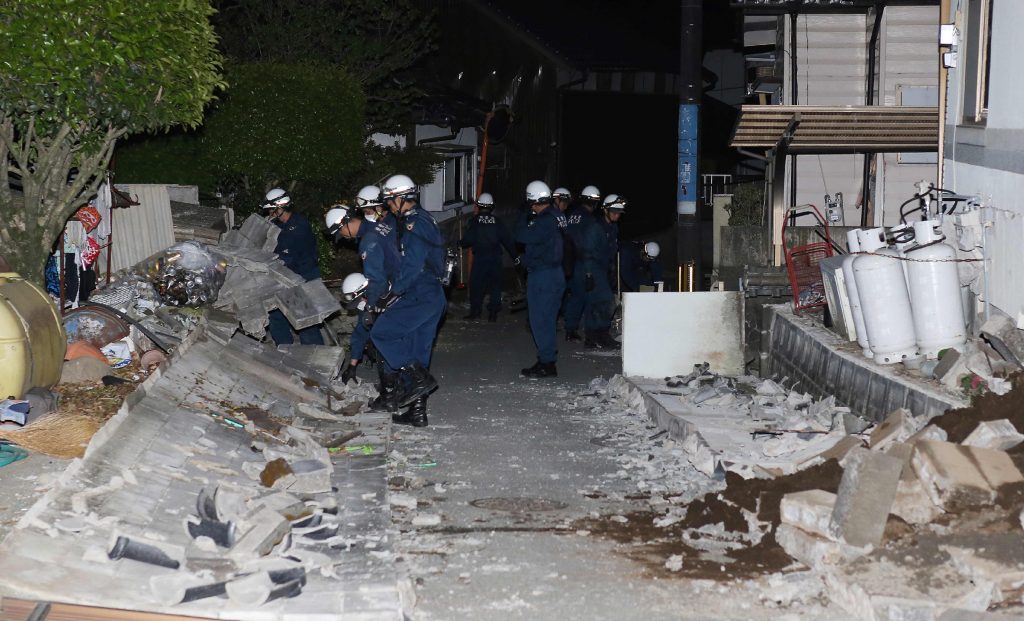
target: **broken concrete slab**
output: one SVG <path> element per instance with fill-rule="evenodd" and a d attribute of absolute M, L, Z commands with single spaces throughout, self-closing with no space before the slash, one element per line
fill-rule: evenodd
<path fill-rule="evenodd" d="M 1008 352 L 1014 358 L 1019 362 L 1024 362 L 1024 330 L 1019 329 L 1015 321 L 1006 315 L 995 314 L 982 324 L 981 329 L 982 334 L 995 337 Z"/>
<path fill-rule="evenodd" d="M 103 377 L 111 374 L 111 367 L 107 364 L 93 357 L 82 357 L 73 360 L 65 361 L 62 368 L 60 380 L 59 384 L 70 384 L 88 382 L 97 382 Z"/>
<path fill-rule="evenodd" d="M 909 437 L 905 442 L 912 445 L 921 440 L 931 440 L 946 441 L 948 438 L 947 432 L 938 426 L 929 424 Z"/>
<path fill-rule="evenodd" d="M 955 504 L 976 504 L 992 502 L 999 487 L 1004 484 L 1024 481 L 1024 477 L 1005 452 L 936 441 L 921 441 L 916 444 L 911 463 L 933 502 L 944 509 Z"/>
<path fill-rule="evenodd" d="M 890 512 L 910 524 L 926 524 L 931 522 L 943 513 L 942 509 L 934 504 L 923 484 L 914 473 L 908 464 L 904 469 L 904 474 L 910 478 L 901 478 L 898 484 L 896 494 Z"/>
<path fill-rule="evenodd" d="M 301 329 L 321 323 L 329 316 L 341 310 L 340 302 L 333 296 L 320 279 L 316 279 L 276 292 L 275 297 L 278 303 L 278 307 L 295 329 Z"/>
<path fill-rule="evenodd" d="M 848 456 L 828 530 L 836 539 L 857 547 L 876 546 L 881 543 L 887 518 L 890 512 L 902 470 L 902 464 L 899 459 L 882 453 L 861 448 L 852 450 Z"/>
<path fill-rule="evenodd" d="M 836 501 L 836 494 L 822 490 L 808 490 L 800 492 L 793 492 L 782 497 L 780 504 L 781 522 L 801 529 L 809 533 L 823 538 L 830 539 L 829 525 Z"/>
<path fill-rule="evenodd" d="M 910 411 L 903 407 L 892 412 L 883 422 L 873 429 L 870 435 L 870 447 L 875 450 L 883 450 L 892 443 L 904 441 L 917 431 L 916 426 L 917 422 Z"/>
<path fill-rule="evenodd" d="M 775 533 L 776 542 L 784 549 L 787 554 L 807 566 L 818 571 L 825 571 L 828 567 L 838 565 L 868 553 L 870 548 L 859 548 L 814 535 L 800 528 L 786 524 L 780 524 Z"/>
<path fill-rule="evenodd" d="M 1001 419 L 997 420 L 980 422 L 962 443 L 962 445 L 1005 451 L 1014 447 L 1024 441 L 1024 434 L 1020 433 L 1008 419 Z"/>
<path fill-rule="evenodd" d="M 947 545 L 943 545 L 939 548 L 949 554 L 954 565 L 966 576 L 978 582 L 987 581 L 995 583 L 1002 594 L 1011 597 L 1015 593 L 1019 593 L 1024 586 L 1024 560 L 1013 558 L 1011 551 L 1008 558 L 995 558 L 991 551 Z M 1008 548 L 1012 549 L 1012 544 L 1008 544 Z"/>

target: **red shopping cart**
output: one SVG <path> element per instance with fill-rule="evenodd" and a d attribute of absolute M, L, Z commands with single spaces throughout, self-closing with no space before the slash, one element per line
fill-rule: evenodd
<path fill-rule="evenodd" d="M 802 311 L 813 308 L 827 305 L 821 270 L 819 264 L 823 259 L 833 256 L 833 248 L 828 223 L 815 205 L 802 205 L 789 208 L 783 217 L 782 240 L 785 253 L 787 271 L 792 291 L 794 312 L 798 314 Z M 790 247 L 786 240 L 786 228 L 789 221 L 805 215 L 813 215 L 824 229 L 824 241 L 816 242 Z"/>

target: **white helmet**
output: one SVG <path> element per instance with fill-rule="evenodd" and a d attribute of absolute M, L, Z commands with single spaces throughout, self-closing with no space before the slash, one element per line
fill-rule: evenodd
<path fill-rule="evenodd" d="M 552 192 L 552 198 L 563 198 L 571 201 L 572 196 L 571 192 L 567 188 L 563 187 L 559 187 Z"/>
<path fill-rule="evenodd" d="M 494 200 L 492 194 L 485 192 L 481 193 L 476 202 L 479 207 L 486 208 L 493 208 L 494 204 Z"/>
<path fill-rule="evenodd" d="M 352 209 L 345 205 L 334 205 L 325 216 L 325 224 L 330 234 L 335 235 L 341 227 L 352 218 Z"/>
<path fill-rule="evenodd" d="M 398 174 L 390 177 L 386 180 L 382 187 L 382 197 L 384 201 L 394 198 L 401 198 L 414 197 L 417 193 L 416 185 L 411 178 L 405 175 Z"/>
<path fill-rule="evenodd" d="M 342 282 L 342 292 L 346 300 L 350 301 L 360 296 L 365 292 L 369 285 L 369 280 L 361 273 L 357 272 L 348 275 Z"/>
<path fill-rule="evenodd" d="M 580 196 L 583 198 L 592 200 L 596 201 L 600 199 L 600 191 L 596 186 L 592 185 L 588 185 L 581 190 Z"/>
<path fill-rule="evenodd" d="M 267 202 L 263 206 L 264 209 L 274 209 L 278 207 L 284 207 L 290 203 L 290 197 L 285 190 L 278 188 L 273 188 L 266 193 L 265 198 Z"/>
<path fill-rule="evenodd" d="M 627 202 L 626 198 L 615 194 L 610 194 L 603 200 L 603 208 L 607 210 L 623 212 L 626 208 Z"/>
<path fill-rule="evenodd" d="M 359 208 L 363 209 L 376 207 L 382 205 L 381 196 L 381 189 L 377 186 L 373 185 L 369 185 L 363 187 L 358 193 L 354 204 Z"/>
<path fill-rule="evenodd" d="M 550 188 L 544 181 L 536 180 L 529 183 L 526 188 L 526 200 L 531 203 L 536 203 L 549 202 L 552 195 Z"/>
<path fill-rule="evenodd" d="M 656 242 L 652 241 L 648 242 L 644 245 L 644 252 L 649 258 L 653 259 L 658 257 L 660 253 L 660 245 Z"/>

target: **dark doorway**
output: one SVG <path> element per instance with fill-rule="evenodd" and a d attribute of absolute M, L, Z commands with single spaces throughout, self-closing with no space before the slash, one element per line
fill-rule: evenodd
<path fill-rule="evenodd" d="M 620 233 L 625 240 L 655 235 L 674 226 L 676 215 L 676 170 L 678 98 L 670 95 L 639 95 L 615 93 L 562 92 L 560 163 L 561 177 L 552 181 L 555 186 L 567 186 L 576 196 L 585 185 L 595 184 L 603 194 L 618 193 L 629 198 L 629 206 L 620 226 Z"/>

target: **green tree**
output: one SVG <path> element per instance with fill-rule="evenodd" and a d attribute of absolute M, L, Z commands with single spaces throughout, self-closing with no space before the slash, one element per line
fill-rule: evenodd
<path fill-rule="evenodd" d="M 203 108 L 223 82 L 220 75 L 221 58 L 210 18 L 212 10 L 208 0 L 60 0 L 7 0 L 0 4 L 0 164 L 0 240 L 6 257 L 13 267 L 32 280 L 41 281 L 46 258 L 69 216 L 96 191 L 118 138 L 130 133 L 161 130 L 175 125 L 196 126 L 202 121 Z M 22 185 L 23 202 L 11 188 L 12 182 Z"/>

